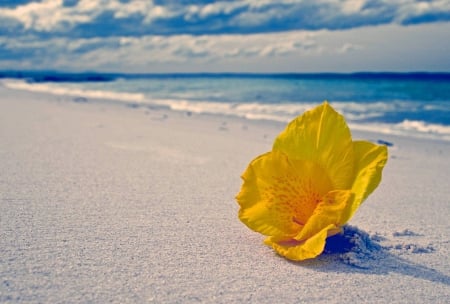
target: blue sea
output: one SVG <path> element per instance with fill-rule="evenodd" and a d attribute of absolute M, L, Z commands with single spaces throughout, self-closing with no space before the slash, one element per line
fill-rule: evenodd
<path fill-rule="evenodd" d="M 322 74 L 151 74 L 144 75 L 87 73 L 71 74 L 51 72 L 0 72 L 1 84 L 13 88 L 86 98 L 87 99 L 100 98 L 117 101 L 135 106 L 152 107 L 163 107 L 178 111 L 235 116 L 255 120 L 267 120 L 287 122 L 312 107 L 326 100 L 345 116 L 352 130 L 363 130 L 410 136 L 440 139 L 450 141 L 450 73 L 384 73 Z"/>

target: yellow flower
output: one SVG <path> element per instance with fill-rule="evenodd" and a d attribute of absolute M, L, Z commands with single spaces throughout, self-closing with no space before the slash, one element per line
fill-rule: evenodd
<path fill-rule="evenodd" d="M 382 170 L 387 160 L 387 148 L 367 141 L 352 141 L 351 134 L 343 116 L 338 113 L 326 102 L 294 119 L 275 140 L 272 151 L 259 156 L 252 161 L 242 176 L 243 184 L 236 198 L 240 206 L 239 219 L 251 229 L 267 236 L 265 242 L 281 255 L 292 260 L 301 260 L 313 258 L 322 253 L 327 237 L 339 233 L 343 225 L 348 221 L 368 195 L 373 192 L 380 182 Z"/>

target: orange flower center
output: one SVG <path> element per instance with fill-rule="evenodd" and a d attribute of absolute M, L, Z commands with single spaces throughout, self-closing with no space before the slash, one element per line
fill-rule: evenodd
<path fill-rule="evenodd" d="M 280 214 L 284 214 L 286 218 L 298 225 L 302 228 L 313 213 L 317 206 L 321 201 L 324 195 L 332 189 L 332 185 L 326 173 L 323 169 L 316 164 L 311 162 L 297 161 L 290 161 L 295 170 L 280 176 L 273 176 L 273 183 L 265 188 L 263 195 L 268 204 L 268 208 Z"/>

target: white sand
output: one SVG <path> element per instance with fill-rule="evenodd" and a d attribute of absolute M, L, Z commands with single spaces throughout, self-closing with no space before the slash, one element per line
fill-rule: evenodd
<path fill-rule="evenodd" d="M 354 228 L 347 229 L 352 249 L 346 252 L 325 254 L 314 260 L 298 263 L 287 261 L 262 244 L 263 237 L 251 231 L 237 219 L 238 206 L 234 198 L 241 185 L 240 175 L 252 158 L 271 148 L 272 140 L 285 125 L 214 116 L 189 115 L 157 109 L 133 108 L 98 101 L 72 102 L 73 98 L 16 92 L 0 87 L 0 303 L 112 302 L 121 303 L 369 303 L 446 303 L 450 297 L 450 143 L 370 134 L 357 133 L 353 137 L 374 140 L 383 139 L 394 143 L 381 185 L 364 204 L 350 223 Z"/>

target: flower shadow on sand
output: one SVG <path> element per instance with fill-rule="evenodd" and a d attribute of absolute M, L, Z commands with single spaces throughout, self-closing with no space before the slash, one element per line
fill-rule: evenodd
<path fill-rule="evenodd" d="M 392 272 L 407 276 L 447 285 L 450 286 L 450 277 L 431 268 L 409 261 L 390 252 L 390 247 L 382 247 L 376 237 L 372 237 L 367 233 L 353 226 L 345 225 L 342 233 L 329 238 L 328 237 L 324 253 L 316 259 L 304 261 L 300 264 L 305 267 L 312 268 L 319 271 L 330 272 L 336 272 L 360 273 L 380 275 L 385 275 Z"/>

